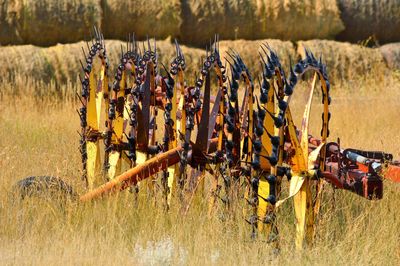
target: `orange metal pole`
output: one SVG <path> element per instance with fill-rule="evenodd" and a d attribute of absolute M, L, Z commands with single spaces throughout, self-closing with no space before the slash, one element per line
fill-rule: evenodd
<path fill-rule="evenodd" d="M 168 167 L 178 163 L 180 161 L 180 157 L 179 153 L 184 149 L 180 146 L 158 155 L 135 167 L 128 170 L 117 177 L 104 184 L 97 188 L 88 192 L 80 197 L 80 201 L 83 202 L 98 198 L 106 194 L 117 191 L 123 190 L 129 187 L 129 186 L 137 184 L 138 182 L 147 178 L 159 172 L 167 169 Z M 210 139 L 210 147 L 209 152 L 214 152 L 216 149 L 215 145 L 217 144 L 219 138 Z"/>
<path fill-rule="evenodd" d="M 140 181 L 161 171 L 166 169 L 170 166 L 178 163 L 180 159 L 179 152 L 184 149 L 181 147 L 177 147 L 159 155 L 154 157 L 139 165 L 123 173 L 117 177 L 104 184 L 97 188 L 85 194 L 80 197 L 80 201 L 83 202 L 98 198 L 106 194 L 116 191 L 122 190 L 132 185 L 136 184 Z"/>

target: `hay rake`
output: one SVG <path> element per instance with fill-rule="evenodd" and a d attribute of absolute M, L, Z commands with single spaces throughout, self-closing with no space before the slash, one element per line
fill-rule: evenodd
<path fill-rule="evenodd" d="M 163 201 L 166 208 L 175 203 L 181 203 L 186 214 L 196 189 L 204 186 L 204 180 L 209 177 L 211 181 L 211 192 L 209 198 L 208 213 L 212 217 L 219 199 L 231 210 L 234 198 L 244 198 L 250 208 L 245 208 L 246 221 L 251 225 L 251 237 L 255 239 L 259 233 L 265 235 L 270 243 L 278 246 L 278 229 L 275 210 L 289 199 L 293 199 L 296 222 L 296 246 L 301 249 L 305 243 L 312 243 L 315 230 L 315 221 L 320 209 L 322 192 L 326 183 L 332 184 L 335 188 L 348 190 L 368 199 L 382 199 L 383 177 L 400 183 L 400 163 L 393 160 L 392 154 L 341 148 L 340 141 L 328 143 L 331 98 L 327 70 L 321 59 L 317 60 L 311 51 L 305 50 L 306 58 L 291 66 L 287 76 L 275 51 L 267 43 L 260 46 L 261 77 L 254 79 L 239 54 L 233 50 L 227 52 L 224 64 L 220 55 L 218 35 L 208 48 L 199 73 L 190 87 L 185 78 L 185 58 L 179 44 L 175 41 L 176 55 L 168 67 L 158 62 L 158 53 L 155 41 L 141 44 L 130 37 L 125 50 L 121 47 L 121 55 L 112 84 L 109 77 L 109 69 L 104 38 L 96 28 L 95 37 L 84 53 L 86 63 L 82 63 L 82 90 L 79 96 L 82 106 L 78 111 L 81 123 L 80 140 L 80 150 L 82 157 L 82 178 L 86 181 L 88 192 L 80 197 L 80 201 L 85 202 L 128 188 L 147 191 L 154 196 L 153 182 L 160 173 L 161 178 Z M 290 108 L 290 102 L 299 80 L 307 76 L 313 77 L 301 126 L 295 127 Z M 322 119 L 320 138 L 315 138 L 309 134 L 309 124 L 312 100 L 318 81 L 321 89 Z M 289 181 L 289 190 L 286 198 L 282 198 L 282 180 L 286 177 Z M 26 179 L 18 183 L 23 189 L 32 188 L 34 181 Z M 244 182 L 246 190 L 239 189 Z"/>

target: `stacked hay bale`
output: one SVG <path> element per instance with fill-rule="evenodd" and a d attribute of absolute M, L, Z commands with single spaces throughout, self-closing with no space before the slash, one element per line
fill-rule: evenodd
<path fill-rule="evenodd" d="M 383 43 L 387 42 L 400 41 L 400 1 L 396 0 L 383 0 L 379 1 L 373 0 L 339 0 L 338 3 L 341 13 L 341 17 L 345 25 L 345 30 L 336 37 L 340 40 L 355 42 L 366 39 L 369 37 L 374 35 L 377 40 Z"/>
<path fill-rule="evenodd" d="M 288 40 L 296 40 L 314 38 L 321 38 L 319 39 L 331 38 L 344 29 L 335 0 L 309 0 L 305 1 L 289 0 L 278 1 L 262 0 L 230 0 L 224 1 L 212 0 L 199 1 L 195 0 L 182 1 L 182 14 L 183 22 L 181 30 L 181 39 L 186 43 L 203 46 L 208 43 L 204 40 L 211 37 L 216 33 L 220 33 L 221 39 L 261 39 L 270 38 Z"/>
<path fill-rule="evenodd" d="M 4 45 L 9 44 L 33 44 L 43 46 L 47 46 L 55 44 L 59 42 L 63 43 L 81 41 L 85 36 L 88 36 L 89 30 L 94 26 L 100 26 L 101 20 L 101 7 L 98 0 L 0 0 L 0 44 Z"/>
<path fill-rule="evenodd" d="M 322 56 L 323 62 L 326 63 L 330 80 L 335 81 L 339 81 L 344 80 L 349 81 L 363 77 L 369 74 L 375 74 L 384 72 L 387 69 L 382 55 L 378 49 L 369 48 L 354 44 L 323 40 L 313 40 L 309 41 L 302 41 L 298 42 L 298 47 L 297 52 L 304 60 L 305 56 L 305 48 L 311 50 L 316 57 Z"/>
<path fill-rule="evenodd" d="M 38 81 L 47 83 L 52 81 L 60 84 L 70 82 L 74 83 L 78 81 L 78 76 L 81 71 L 80 60 L 84 61 L 84 57 L 82 52 L 82 48 L 87 46 L 85 42 L 80 42 L 72 44 L 60 44 L 47 48 L 42 48 L 30 45 L 10 46 L 0 48 L 0 62 L 3 62 L 0 68 L 0 81 L 13 81 L 17 78 L 29 78 Z M 109 62 L 109 75 L 112 80 L 114 76 L 115 69 L 120 61 L 121 55 L 121 45 L 125 51 L 126 43 L 121 41 L 113 40 L 106 40 L 106 45 L 107 55 Z M 204 50 L 193 48 L 189 48 L 185 46 L 181 46 L 184 53 L 187 64 L 188 73 L 192 74 L 200 69 L 201 57 L 205 55 Z M 157 41 L 157 50 L 159 54 L 159 60 L 168 67 L 172 58 L 175 56 L 175 47 L 170 40 Z"/>
<path fill-rule="evenodd" d="M 400 70 L 400 43 L 390 43 L 392 44 L 387 44 L 382 46 L 379 48 L 389 68 L 396 70 Z"/>
<path fill-rule="evenodd" d="M 155 0 L 140 0 L 130 1 L 108 0 L 102 0 L 102 6 L 103 12 L 102 27 L 107 38 L 113 38 L 125 40 L 127 37 L 128 33 L 133 33 L 140 39 L 145 39 L 147 35 L 160 39 L 164 39 L 170 36 L 174 37 L 179 36 L 179 32 L 182 21 L 181 20 L 181 5 L 179 0 L 165 0 L 161 1 Z"/>

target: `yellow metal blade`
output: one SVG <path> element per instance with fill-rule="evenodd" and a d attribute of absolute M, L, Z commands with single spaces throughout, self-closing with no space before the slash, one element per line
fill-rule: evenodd
<path fill-rule="evenodd" d="M 307 183 L 308 181 L 309 180 L 305 181 L 301 187 L 300 191 L 294 197 L 294 208 L 296 220 L 296 239 L 295 241 L 296 249 L 302 249 L 303 245 L 303 242 L 305 235 L 306 213 L 307 209 Z"/>
<path fill-rule="evenodd" d="M 325 144 L 326 143 L 321 143 L 316 149 L 309 153 L 308 158 L 308 169 L 309 171 L 315 168 L 317 161 L 318 158 L 320 154 L 322 148 L 324 148 Z"/>
<path fill-rule="evenodd" d="M 108 177 L 110 180 L 115 178 L 121 171 L 121 162 L 120 153 L 116 151 L 112 151 L 109 155 L 109 162 Z"/>
<path fill-rule="evenodd" d="M 90 72 L 89 77 L 89 96 L 87 100 L 87 121 L 88 127 L 92 129 L 93 130 L 98 130 L 97 116 L 96 107 L 96 90 L 97 90 L 94 70 Z"/>
<path fill-rule="evenodd" d="M 270 192 L 270 187 L 268 182 L 265 178 L 261 178 L 259 182 L 258 193 L 259 196 L 258 201 L 258 208 L 257 213 L 258 217 L 262 218 L 266 216 L 268 206 L 268 202 L 267 202 L 263 199 L 260 197 L 266 198 L 269 196 Z M 258 230 L 261 232 L 269 233 L 270 230 L 269 230 L 271 226 L 267 224 L 265 224 L 261 221 L 258 221 Z"/>
<path fill-rule="evenodd" d="M 298 173 L 303 172 L 307 170 L 307 167 L 304 153 L 308 153 L 308 151 L 304 151 L 300 145 L 299 142 L 296 130 L 291 113 L 290 109 L 288 106 L 286 112 L 286 117 L 288 125 L 288 129 L 292 146 L 295 152 L 292 163 L 291 167 L 293 172 Z"/>
<path fill-rule="evenodd" d="M 304 112 L 301 129 L 300 141 L 300 145 L 303 151 L 304 158 L 307 163 L 308 160 L 308 149 L 309 145 L 308 144 L 309 126 L 310 114 L 312 102 L 312 100 L 317 79 L 318 75 L 315 72 L 311 88 L 309 94 L 307 103 Z"/>
<path fill-rule="evenodd" d="M 267 133 L 264 133 L 261 137 L 262 144 L 265 149 L 262 149 L 261 153 L 260 162 L 261 168 L 264 170 L 270 170 L 271 165 L 270 165 L 269 161 L 265 158 L 265 156 L 269 156 L 272 152 L 272 145 L 269 137 Z M 267 111 L 271 113 L 275 113 L 274 93 L 274 89 L 270 89 L 268 93 L 268 101 L 264 106 L 267 110 Z M 270 134 L 274 134 L 274 122 L 271 116 L 267 115 L 264 119 L 264 127 Z"/>
<path fill-rule="evenodd" d="M 277 208 L 282 205 L 285 201 L 293 197 L 297 194 L 298 194 L 302 187 L 304 182 L 305 182 L 306 178 L 304 175 L 293 175 L 291 178 L 290 183 L 289 196 L 283 199 L 278 201 L 275 206 Z"/>
<path fill-rule="evenodd" d="M 104 88 L 106 87 L 108 88 L 107 80 L 105 77 L 105 65 L 102 65 L 100 73 L 99 81 L 98 86 L 96 93 L 96 108 L 97 118 L 97 122 L 98 128 L 100 125 L 101 117 L 103 98 L 104 93 Z"/>
<path fill-rule="evenodd" d="M 295 243 L 296 245 L 296 249 L 301 250 L 304 244 L 304 239 L 308 244 L 312 244 L 314 222 L 314 218 L 312 204 L 311 184 L 311 180 L 306 179 L 301 188 L 299 192 L 294 197 L 294 206 L 296 221 L 296 239 Z"/>
<path fill-rule="evenodd" d="M 89 190 L 93 189 L 97 182 L 96 182 L 97 177 L 99 177 L 100 171 L 100 152 L 98 142 L 94 142 L 88 141 L 86 144 L 88 158 L 87 156 L 87 178 L 88 188 Z"/>

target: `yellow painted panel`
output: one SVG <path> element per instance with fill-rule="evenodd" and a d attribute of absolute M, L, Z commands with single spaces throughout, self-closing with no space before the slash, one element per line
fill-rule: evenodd
<path fill-rule="evenodd" d="M 99 177 L 100 169 L 100 154 L 99 147 L 98 143 L 89 141 L 86 144 L 88 158 L 87 159 L 87 176 L 88 188 L 89 190 L 93 189 L 97 181 L 97 177 Z"/>
<path fill-rule="evenodd" d="M 113 179 L 120 173 L 121 167 L 120 153 L 116 151 L 112 151 L 109 155 L 109 164 L 108 177 L 109 179 Z"/>
<path fill-rule="evenodd" d="M 98 130 L 97 114 L 96 109 L 96 88 L 97 90 L 94 71 L 91 71 L 89 75 L 89 96 L 87 100 L 87 123 L 90 128 L 94 130 Z"/>
<path fill-rule="evenodd" d="M 268 198 L 270 191 L 270 187 L 268 182 L 265 178 L 261 178 L 259 183 L 258 194 L 264 198 Z M 266 215 L 268 204 L 265 200 L 260 197 L 258 199 L 258 209 L 257 214 L 260 219 L 262 219 Z M 260 232 L 264 232 L 268 233 L 270 226 L 266 224 L 265 225 L 262 221 L 258 221 L 258 229 Z"/>

